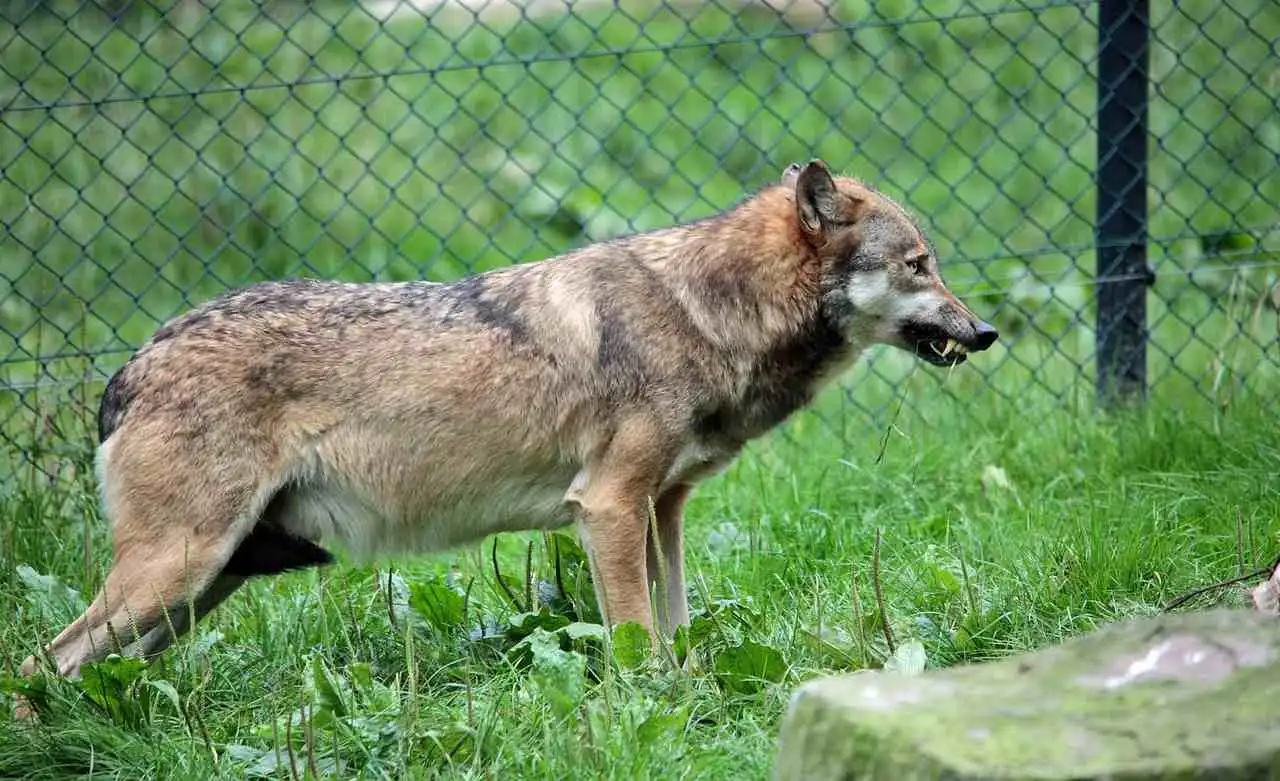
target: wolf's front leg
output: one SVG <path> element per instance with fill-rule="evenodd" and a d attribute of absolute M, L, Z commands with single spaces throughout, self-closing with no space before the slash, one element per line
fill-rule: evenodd
<path fill-rule="evenodd" d="M 654 623 L 648 587 L 649 583 L 646 564 L 646 520 L 644 506 L 630 499 L 604 503 L 582 504 L 579 516 L 578 527 L 590 559 L 594 586 L 605 625 L 611 628 L 626 622 L 640 623 L 653 637 Z"/>
<path fill-rule="evenodd" d="M 657 421 L 644 417 L 630 419 L 618 428 L 601 457 L 583 469 L 565 498 L 574 506 L 578 529 L 590 558 L 595 588 L 605 623 L 609 627 L 628 622 L 640 623 L 654 638 L 654 623 L 649 591 L 647 544 L 649 533 L 649 506 L 672 459 L 673 448 L 664 439 Z"/>

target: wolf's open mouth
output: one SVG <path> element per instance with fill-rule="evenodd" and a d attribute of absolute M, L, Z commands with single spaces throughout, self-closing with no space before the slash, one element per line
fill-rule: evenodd
<path fill-rule="evenodd" d="M 939 366 L 953 366 L 964 362 L 970 352 L 968 348 L 953 338 L 944 336 L 937 332 L 927 333 L 916 332 L 904 334 L 908 348 L 918 357 L 931 364 Z"/>
<path fill-rule="evenodd" d="M 935 340 L 929 343 L 929 348 L 942 358 L 946 358 L 954 352 L 962 356 L 967 355 L 969 351 L 966 347 L 955 340 L 949 338 L 944 340 Z"/>
<path fill-rule="evenodd" d="M 951 338 L 930 340 L 923 343 L 917 343 L 916 353 L 927 361 L 936 365 L 958 365 L 966 360 L 969 350 L 962 344 Z"/>

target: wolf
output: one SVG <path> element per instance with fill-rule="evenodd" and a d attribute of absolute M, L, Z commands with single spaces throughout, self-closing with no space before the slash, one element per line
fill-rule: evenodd
<path fill-rule="evenodd" d="M 873 344 L 895 345 L 933 366 L 953 367 L 996 343 L 999 334 L 948 291 L 939 273 L 936 249 L 910 213 L 871 186 L 814 161 L 789 165 L 780 177 L 723 213 L 697 221 L 589 245 L 549 259 L 519 264 L 448 283 L 346 283 L 300 280 L 259 283 L 223 295 L 164 324 L 109 381 L 100 403 L 97 468 L 104 510 L 113 523 L 113 564 L 92 604 L 44 649 L 62 676 L 113 651 L 149 656 L 159 653 L 249 578 L 330 563 L 334 546 L 363 561 L 390 554 L 442 551 L 501 532 L 575 526 L 585 546 L 606 625 L 638 621 L 655 639 L 688 622 L 682 509 L 695 485 L 727 466 L 748 442 L 772 430 L 807 403 Z M 27 675 L 38 668 L 34 655 L 22 665 Z"/>

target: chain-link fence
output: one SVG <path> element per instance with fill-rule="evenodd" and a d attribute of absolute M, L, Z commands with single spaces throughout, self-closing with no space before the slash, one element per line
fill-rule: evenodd
<path fill-rule="evenodd" d="M 820 156 L 836 169 L 862 177 L 911 206 L 934 236 L 951 287 L 1003 331 L 1000 348 L 967 366 L 958 382 L 887 349 L 861 364 L 853 403 L 875 412 L 907 382 L 944 392 L 968 381 L 1018 399 L 1093 395 L 1100 354 L 1110 376 L 1126 386 L 1185 389 L 1218 401 L 1276 371 L 1280 265 L 1280 9 L 1273 0 L 1023 0 L 771 0 L 568 2 L 557 0 L 369 0 L 365 2 L 89 2 L 3 3 L 0 51 L 0 441 L 25 458 L 86 440 L 102 382 L 163 320 L 234 285 L 300 275 L 357 280 L 448 279 L 510 263 L 543 258 L 589 241 L 708 215 L 777 177 L 786 163 Z"/>

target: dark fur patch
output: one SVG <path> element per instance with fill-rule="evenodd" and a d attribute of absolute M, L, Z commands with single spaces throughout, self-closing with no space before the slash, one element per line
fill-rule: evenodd
<path fill-rule="evenodd" d="M 596 314 L 599 325 L 599 338 L 597 352 L 597 360 L 600 366 L 609 372 L 627 374 L 637 371 L 639 367 L 638 357 L 633 349 L 622 321 L 615 313 L 598 308 Z"/>
<path fill-rule="evenodd" d="M 641 393 L 650 372 L 638 342 L 631 334 L 631 327 L 616 299 L 625 300 L 628 292 L 622 285 L 629 281 L 634 289 L 650 296 L 662 290 L 646 284 L 645 272 L 635 267 L 625 270 L 615 269 L 624 281 L 621 285 L 619 279 L 596 271 L 593 277 L 594 292 L 596 296 L 595 317 L 598 327 L 597 361 L 608 381 L 611 394 L 617 397 L 633 397 Z M 645 324 L 636 324 L 636 328 L 643 328 Z"/>
<path fill-rule="evenodd" d="M 509 281 L 500 291 L 494 289 L 492 281 L 481 274 L 460 281 L 450 286 L 449 290 L 458 304 L 471 313 L 479 323 L 507 333 L 513 341 L 522 342 L 528 339 L 527 327 L 520 310 L 525 296 L 520 281 Z"/>
<path fill-rule="evenodd" d="M 157 343 L 166 340 L 170 338 L 183 329 L 189 317 L 182 317 L 166 323 L 157 329 L 153 334 L 151 338 L 151 343 Z"/>
<path fill-rule="evenodd" d="M 759 316 L 758 294 L 753 288 L 752 281 L 745 276 L 737 263 L 705 263 L 698 271 L 697 282 L 700 296 L 704 304 L 714 311 L 723 314 L 736 309 L 750 308 L 749 317 L 753 319 Z"/>
<path fill-rule="evenodd" d="M 754 368 L 745 396 L 730 403 L 711 406 L 700 410 L 694 426 L 700 437 L 737 445 L 761 434 L 779 424 L 811 401 L 819 378 L 845 356 L 848 345 L 840 331 L 823 319 L 818 319 L 797 335 L 776 347 L 764 356 Z"/>
<path fill-rule="evenodd" d="M 136 390 L 125 376 L 129 365 L 127 364 L 110 378 L 101 399 L 98 414 L 98 427 L 99 443 L 105 442 L 121 423 L 136 394 Z"/>
<path fill-rule="evenodd" d="M 288 356 L 280 353 L 268 356 L 264 356 L 251 362 L 247 369 L 245 380 L 249 387 L 255 391 L 280 400 L 298 399 L 305 394 L 296 379 L 296 373 Z"/>
<path fill-rule="evenodd" d="M 223 574 L 247 577 L 278 574 L 288 571 L 329 564 L 334 561 L 332 554 L 310 541 L 286 533 L 268 523 L 259 523 L 239 545 L 223 569 Z"/>

